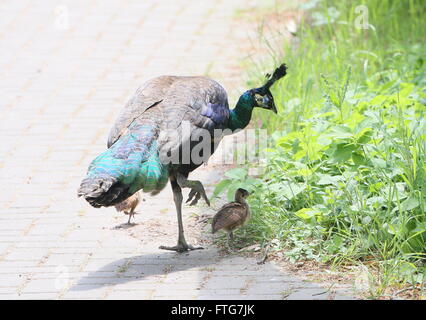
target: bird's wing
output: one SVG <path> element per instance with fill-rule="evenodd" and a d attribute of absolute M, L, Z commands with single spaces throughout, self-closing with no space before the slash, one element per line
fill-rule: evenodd
<path fill-rule="evenodd" d="M 244 217 L 244 213 L 246 209 L 242 204 L 235 202 L 230 202 L 232 203 L 225 204 L 216 214 L 213 219 L 212 225 L 213 233 L 223 228 L 227 228 L 235 226 L 242 224 Z"/>
<path fill-rule="evenodd" d="M 114 125 L 110 131 L 107 144 L 108 148 L 112 146 L 121 136 L 125 134 L 133 121 L 139 117 L 148 109 L 160 103 L 165 98 L 170 87 L 178 77 L 168 76 L 162 76 L 149 80 L 141 86 L 127 103 L 121 111 Z"/>
<path fill-rule="evenodd" d="M 176 128 L 180 125 L 182 121 L 187 120 L 199 127 L 208 129 L 211 127 L 221 127 L 227 123 L 229 116 L 229 109 L 226 91 L 220 84 L 213 80 L 206 77 L 176 77 L 176 79 L 170 87 L 165 98 L 161 104 L 166 114 L 168 120 L 164 126 L 168 128 Z"/>
<path fill-rule="evenodd" d="M 132 126 L 142 125 L 154 127 L 159 130 L 159 135 L 156 139 L 161 160 L 165 165 L 173 159 L 172 163 L 179 164 L 183 163 L 182 157 L 189 154 L 194 145 L 204 140 L 203 136 L 209 133 L 209 138 L 213 137 L 215 129 L 226 128 L 229 117 L 229 108 L 226 91 L 215 81 L 206 77 L 195 77 L 161 76 L 148 81 L 139 89 L 122 110 L 115 124 L 111 130 L 108 141 L 108 147 L 112 146 L 120 137 L 132 130 Z M 206 161 L 209 156 L 215 151 L 213 147 L 204 158 L 200 156 L 198 165 Z M 216 148 L 221 138 L 220 136 L 215 143 Z M 211 149 L 211 142 L 205 145 Z M 191 166 L 190 172 L 194 169 L 192 161 Z M 183 146 L 187 145 L 188 149 Z"/>
<path fill-rule="evenodd" d="M 168 154 L 179 154 L 179 150 L 185 150 L 184 144 L 190 143 L 189 150 L 192 150 L 193 142 L 198 143 L 207 132 L 212 138 L 215 129 L 221 129 L 226 128 L 229 117 L 229 106 L 226 91 L 215 81 L 205 77 L 180 77 L 171 85 L 166 97 L 157 107 L 162 110 L 163 116 L 160 126 L 161 131 L 160 136 L 159 143 L 161 151 Z"/>

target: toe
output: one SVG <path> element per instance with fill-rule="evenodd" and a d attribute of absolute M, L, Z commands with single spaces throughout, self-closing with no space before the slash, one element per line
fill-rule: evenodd
<path fill-rule="evenodd" d="M 193 189 L 192 189 L 189 194 L 186 203 L 190 202 L 196 194 L 197 192 Z"/>
<path fill-rule="evenodd" d="M 191 203 L 189 204 L 192 206 L 197 204 L 200 198 L 201 197 L 199 193 L 197 193 L 195 197 Z"/>

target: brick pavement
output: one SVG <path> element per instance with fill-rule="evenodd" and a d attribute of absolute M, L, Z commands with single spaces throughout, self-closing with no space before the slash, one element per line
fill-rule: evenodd
<path fill-rule="evenodd" d="M 242 83 L 238 68 L 241 47 L 235 37 L 248 31 L 236 29 L 232 21 L 234 10 L 248 1 L 188 1 L 127 0 L 113 1 L 51 1 L 9 0 L 0 2 L 0 133 L 2 137 L 0 154 L 0 299 L 265 299 L 300 298 L 327 299 L 328 295 L 311 295 L 324 289 L 284 273 L 271 263 L 258 266 L 254 260 L 236 255 L 222 256 L 211 243 L 204 243 L 206 250 L 180 254 L 158 250 L 160 244 L 174 244 L 177 238 L 177 225 L 171 192 L 168 188 L 154 198 L 148 198 L 139 208 L 135 228 L 113 228 L 128 219 L 111 208 L 93 209 L 85 201 L 76 198 L 76 190 L 91 160 L 105 148 L 107 134 L 119 110 L 142 82 L 151 77 L 163 74 L 208 74 L 222 83 L 233 98 L 240 92 Z M 190 242 L 198 241 L 194 233 L 197 227 L 189 218 L 195 209 L 184 208 L 186 231 Z M 198 169 L 207 181 L 214 171 L 202 167 Z"/>

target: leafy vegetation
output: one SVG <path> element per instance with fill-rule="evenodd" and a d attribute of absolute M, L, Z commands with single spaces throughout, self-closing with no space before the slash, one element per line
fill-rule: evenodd
<path fill-rule="evenodd" d="M 372 274 L 378 274 L 370 293 L 376 297 L 384 293 L 389 285 L 408 282 L 414 285 L 424 283 L 426 271 L 426 122 L 426 85 L 425 47 L 423 34 L 426 2 L 419 0 L 373 0 L 363 3 L 336 0 L 316 1 L 304 3 L 307 18 L 299 27 L 297 44 L 285 43 L 285 61 L 289 67 L 288 76 L 276 86 L 274 93 L 280 115 L 274 119 L 262 112 L 256 115 L 264 120 L 264 127 L 273 133 L 270 143 L 268 165 L 260 176 L 252 177 L 247 174 L 248 166 L 227 171 L 227 179 L 217 186 L 216 194 L 226 190 L 231 198 L 235 189 L 242 186 L 253 191 L 249 200 L 253 213 L 252 221 L 245 229 L 248 239 L 265 242 L 277 239 L 291 261 L 307 259 L 339 265 L 346 264 L 365 264 Z M 358 28 L 355 23 L 360 3 L 368 8 L 368 29 Z"/>

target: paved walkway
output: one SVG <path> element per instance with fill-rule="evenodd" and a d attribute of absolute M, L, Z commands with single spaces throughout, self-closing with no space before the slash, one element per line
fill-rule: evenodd
<path fill-rule="evenodd" d="M 76 197 L 76 190 L 91 160 L 105 148 L 107 134 L 118 111 L 141 83 L 151 77 L 163 74 L 208 74 L 222 83 L 233 98 L 241 89 L 236 85 L 242 83 L 237 66 L 242 53 L 235 37 L 247 31 L 236 29 L 232 18 L 236 8 L 248 1 L 188 1 L 129 0 L 103 1 L 53 1 L 9 0 L 0 2 L 0 134 L 2 138 L 0 151 L 0 298 L 49 299 L 271 299 L 296 298 L 328 299 L 329 294 L 315 295 L 325 290 L 284 273 L 272 264 L 257 265 L 254 260 L 235 255 L 222 257 L 211 242 L 202 243 L 206 250 L 180 254 L 158 250 L 159 245 L 174 245 L 177 238 L 177 224 L 171 192 L 168 188 L 155 198 L 148 198 L 139 208 L 138 225 L 132 228 L 114 228 L 128 219 L 111 208 L 95 209 Z M 196 243 L 201 224 L 191 217 L 195 209 L 184 208 L 187 239 Z M 205 178 L 218 177 L 217 168 L 199 168 Z"/>

